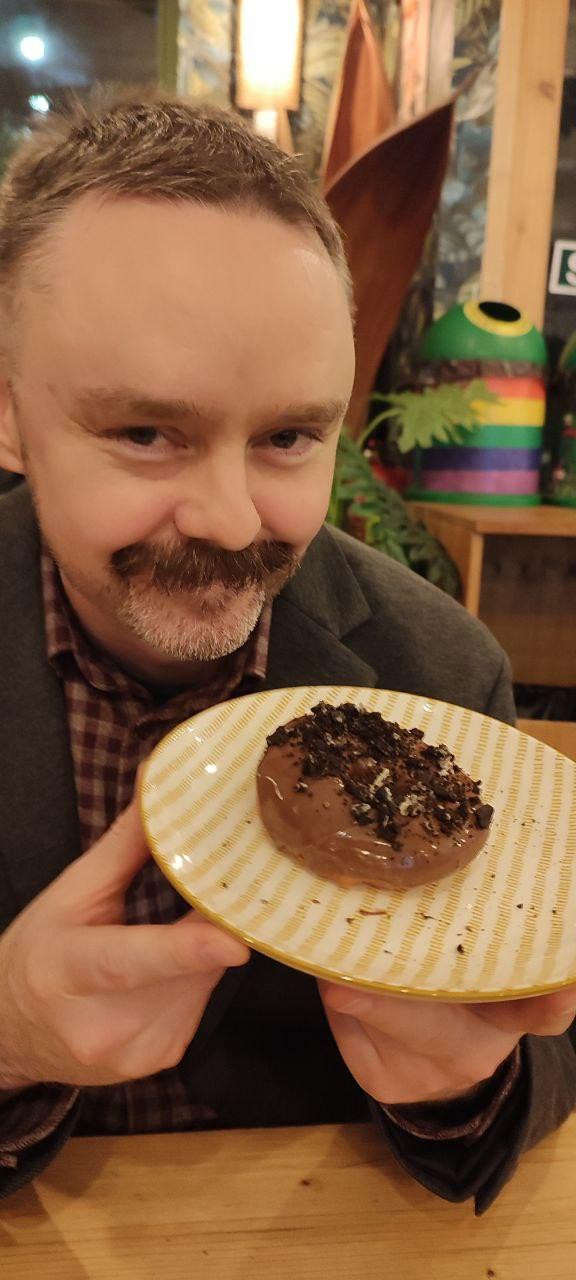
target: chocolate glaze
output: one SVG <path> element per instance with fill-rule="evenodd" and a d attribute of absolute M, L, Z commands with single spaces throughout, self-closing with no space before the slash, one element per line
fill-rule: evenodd
<path fill-rule="evenodd" d="M 377 888 L 402 888 L 431 883 L 470 863 L 486 842 L 493 810 L 481 800 L 480 783 L 472 781 L 457 765 L 448 748 L 427 745 L 420 730 L 407 730 L 350 704 L 333 707 L 319 703 L 308 716 L 298 718 L 272 733 L 257 772 L 257 789 L 263 821 L 277 846 L 312 871 L 345 887 L 364 882 Z"/>

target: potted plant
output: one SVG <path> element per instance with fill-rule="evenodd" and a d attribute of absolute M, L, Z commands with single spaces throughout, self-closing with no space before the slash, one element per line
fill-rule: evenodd
<path fill-rule="evenodd" d="M 365 448 L 384 421 L 393 421 L 395 446 L 401 454 L 418 456 L 418 450 L 436 443 L 458 442 L 476 427 L 477 415 L 474 405 L 481 401 L 498 399 L 480 379 L 474 379 L 466 387 L 450 384 L 424 390 L 374 394 L 372 399 L 389 405 L 373 417 L 357 442 L 344 429 L 338 447 L 333 487 L 327 519 L 410 568 L 456 598 L 461 590 L 458 570 L 441 544 L 428 531 L 422 521 L 413 518 L 401 495 L 379 477 Z"/>

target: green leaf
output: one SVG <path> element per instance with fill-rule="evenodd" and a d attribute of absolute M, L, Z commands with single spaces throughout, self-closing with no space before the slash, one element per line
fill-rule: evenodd
<path fill-rule="evenodd" d="M 498 402 L 499 397 L 488 390 L 483 380 L 475 379 L 464 385 L 457 383 L 448 383 L 421 391 L 390 392 L 386 394 L 374 393 L 372 399 L 388 402 L 390 408 L 375 415 L 361 437 L 365 442 L 385 419 L 397 419 L 399 430 L 396 442 L 401 453 L 408 453 L 417 447 L 428 448 L 437 443 L 462 443 L 466 437 L 478 424 L 481 405 L 490 402 Z"/>
<path fill-rule="evenodd" d="M 459 589 L 458 572 L 442 546 L 432 536 L 421 522 L 412 519 L 405 503 L 399 494 L 381 481 L 375 474 L 368 458 L 364 455 L 360 446 L 344 431 L 339 440 L 332 493 L 328 515 L 330 522 L 335 514 L 338 527 L 347 528 L 349 520 L 355 517 L 363 522 L 363 538 L 365 542 L 409 567 L 453 596 L 457 596 Z"/>

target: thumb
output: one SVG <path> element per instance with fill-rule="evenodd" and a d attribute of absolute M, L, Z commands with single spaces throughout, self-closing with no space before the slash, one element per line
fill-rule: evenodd
<path fill-rule="evenodd" d="M 141 822 L 137 801 L 135 797 L 130 804 L 96 843 L 64 872 L 61 878 L 61 887 L 69 904 L 75 902 L 75 920 L 80 898 L 85 900 L 91 914 L 101 918 L 100 911 L 106 901 L 124 894 L 135 875 L 148 859 L 150 854 Z"/>
<path fill-rule="evenodd" d="M 526 1034 L 550 1036 L 560 1035 L 566 1031 L 576 1016 L 576 986 L 572 984 L 555 992 L 533 997 L 492 1005 L 477 1005 L 471 1006 L 476 1014 L 500 1030 L 520 1036 Z"/>

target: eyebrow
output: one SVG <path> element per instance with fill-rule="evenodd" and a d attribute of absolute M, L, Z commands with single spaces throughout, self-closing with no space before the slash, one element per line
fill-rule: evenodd
<path fill-rule="evenodd" d="M 191 421 L 206 422 L 214 421 L 217 415 L 191 402 L 180 399 L 159 399 L 141 396 L 137 392 L 121 389 L 95 389 L 83 390 L 77 398 L 75 409 L 86 419 L 113 414 L 139 418 L 170 421 L 186 419 Z M 278 411 L 272 411 L 266 418 L 267 426 L 304 425 L 310 424 L 330 425 L 343 418 L 348 408 L 348 401 L 335 398 L 323 402 L 293 403 Z"/>

